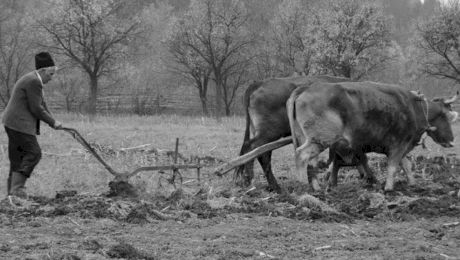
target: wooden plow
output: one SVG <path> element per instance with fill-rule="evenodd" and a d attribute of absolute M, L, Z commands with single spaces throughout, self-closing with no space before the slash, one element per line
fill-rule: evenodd
<path fill-rule="evenodd" d="M 83 137 L 76 129 L 66 127 L 59 129 L 66 131 L 94 156 L 115 178 L 114 182 L 128 182 L 129 178 L 143 171 L 165 171 L 170 170 L 173 172 L 172 176 L 168 181 L 174 185 L 176 178 L 179 178 L 180 183 L 182 184 L 182 177 L 179 170 L 184 169 L 196 169 L 198 182 L 200 179 L 200 174 L 201 168 L 205 167 L 206 165 L 200 163 L 199 158 L 197 163 L 191 164 L 180 164 L 177 162 L 178 156 L 178 150 L 179 140 L 177 137 L 176 140 L 175 151 L 173 157 L 173 164 L 168 165 L 150 166 L 145 166 L 137 168 L 130 172 L 120 172 L 116 171 L 102 159 L 102 158 L 96 151 Z M 289 136 L 261 146 L 228 162 L 221 165 L 214 169 L 214 174 L 218 176 L 222 176 L 231 170 L 252 160 L 267 152 L 271 151 L 292 143 L 292 138 Z"/>
<path fill-rule="evenodd" d="M 181 169 L 196 169 L 198 181 L 200 181 L 200 172 L 201 168 L 205 166 L 201 164 L 199 158 L 197 163 L 193 164 L 178 164 L 177 160 L 178 158 L 178 152 L 179 140 L 177 137 L 176 140 L 175 151 L 173 157 L 173 164 L 168 165 L 150 166 L 145 166 L 137 168 L 130 172 L 120 172 L 116 171 L 102 159 L 96 151 L 83 137 L 76 129 L 70 128 L 65 127 L 58 130 L 63 130 L 69 133 L 75 139 L 95 157 L 115 178 L 114 182 L 128 182 L 129 178 L 143 171 L 161 171 L 172 170 L 173 174 L 171 178 L 168 181 L 173 184 L 175 183 L 175 179 L 179 178 L 181 184 L 182 182 L 182 177 L 179 171 Z"/>

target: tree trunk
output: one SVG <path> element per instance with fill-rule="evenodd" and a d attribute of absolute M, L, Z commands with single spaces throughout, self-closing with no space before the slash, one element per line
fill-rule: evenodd
<path fill-rule="evenodd" d="M 200 87 L 198 88 L 199 92 L 199 97 L 201 102 L 203 115 L 205 116 L 209 116 L 209 112 L 207 104 L 207 80 L 204 80 L 206 81 L 202 84 L 199 81 L 198 84 L 200 84 Z"/>
<path fill-rule="evenodd" d="M 351 66 L 344 66 L 342 69 L 342 73 L 343 77 L 347 78 L 351 78 Z"/>
<path fill-rule="evenodd" d="M 68 94 L 65 98 L 65 102 L 66 110 L 67 112 L 71 112 L 71 99 Z"/>
<path fill-rule="evenodd" d="M 216 90 L 215 94 L 216 102 L 216 109 L 215 113 L 217 118 L 219 118 L 222 116 L 223 100 L 223 90 L 222 92 L 223 85 L 221 80 L 216 77 L 216 85 L 215 83 Z"/>
<path fill-rule="evenodd" d="M 98 91 L 98 81 L 97 76 L 93 75 L 90 75 L 90 87 L 88 109 L 88 113 L 92 116 L 94 116 L 96 113 L 96 106 Z"/>
<path fill-rule="evenodd" d="M 157 93 L 155 103 L 155 114 L 159 114 L 161 110 L 161 105 L 160 101 L 161 97 L 160 93 L 157 89 Z"/>
<path fill-rule="evenodd" d="M 231 114 L 231 107 L 230 109 L 231 105 L 232 104 L 225 104 L 225 114 L 226 116 L 230 116 Z"/>
<path fill-rule="evenodd" d="M 203 115 L 205 116 L 209 116 L 209 111 L 207 105 L 207 101 L 206 97 L 202 97 L 200 96 L 201 103 L 202 107 Z"/>
<path fill-rule="evenodd" d="M 6 96 L 7 100 L 9 100 L 11 96 L 11 92 L 12 88 L 11 89 L 9 82 L 9 78 L 8 81 L 6 83 Z M 17 78 L 16 82 L 18 80 Z M 15 84 L 14 82 L 13 84 Z"/>

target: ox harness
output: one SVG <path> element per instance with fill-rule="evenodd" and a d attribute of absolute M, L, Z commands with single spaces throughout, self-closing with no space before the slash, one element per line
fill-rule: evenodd
<path fill-rule="evenodd" d="M 422 137 L 427 131 L 427 130 L 431 128 L 428 117 L 429 111 L 429 106 L 428 101 L 424 96 L 423 98 L 423 93 L 422 96 L 419 97 L 423 100 L 419 100 L 424 102 L 426 105 L 426 112 L 424 108 L 423 109 L 423 104 L 421 104 L 421 107 L 424 114 L 427 125 L 422 134 Z M 425 146 L 425 141 L 428 135 L 426 135 L 422 138 L 421 138 L 417 145 L 421 145 L 423 149 L 427 149 L 426 144 Z"/>

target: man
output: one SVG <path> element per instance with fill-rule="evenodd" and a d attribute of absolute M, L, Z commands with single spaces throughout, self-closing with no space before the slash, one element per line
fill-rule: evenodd
<path fill-rule="evenodd" d="M 8 137 L 8 152 L 10 163 L 10 169 L 7 184 L 8 195 L 11 202 L 11 197 L 26 199 L 25 184 L 35 167 L 41 159 L 41 149 L 37 141 L 36 135 L 40 135 L 40 121 L 43 121 L 55 129 L 61 128 L 62 124 L 54 119 L 48 110 L 43 97 L 43 85 L 47 83 L 51 80 L 57 69 L 51 56 L 48 52 L 41 52 L 35 55 L 35 64 L 36 70 L 29 73 L 21 77 L 16 83 L 13 89 L 11 97 L 4 111 L 2 120 Z"/>

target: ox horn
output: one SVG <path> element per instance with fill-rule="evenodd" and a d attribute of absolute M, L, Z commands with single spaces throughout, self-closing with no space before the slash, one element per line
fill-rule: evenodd
<path fill-rule="evenodd" d="M 419 89 L 418 91 L 412 90 L 413 91 L 409 91 L 420 100 L 424 100 L 424 95 Z"/>
<path fill-rule="evenodd" d="M 445 105 L 446 104 L 450 104 L 456 101 L 458 97 L 459 93 L 459 91 L 457 91 L 456 95 L 449 99 L 444 100 Z"/>

